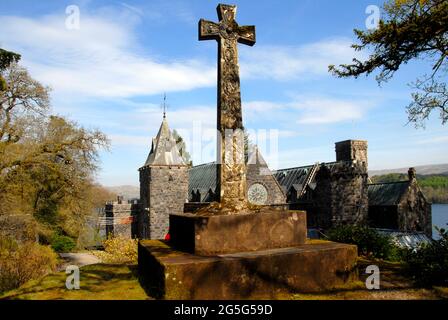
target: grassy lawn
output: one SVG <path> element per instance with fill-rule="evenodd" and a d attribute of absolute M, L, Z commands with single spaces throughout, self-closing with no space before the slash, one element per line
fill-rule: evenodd
<path fill-rule="evenodd" d="M 20 288 L 7 293 L 0 299 L 21 299 L 44 300 L 70 299 L 91 300 L 140 300 L 151 299 L 141 286 L 138 280 L 137 269 L 135 265 L 125 265 L 97 264 L 80 268 L 80 290 L 67 290 L 65 286 L 66 274 L 62 272 L 55 273 L 38 280 L 31 281 Z M 286 293 L 278 295 L 278 299 L 287 300 L 325 300 L 366 299 L 370 300 L 397 299 L 448 299 L 448 288 L 416 288 L 409 280 L 402 276 L 401 264 L 381 261 L 371 261 L 359 258 L 359 281 L 340 287 L 328 292 L 312 294 L 296 294 Z M 381 272 L 381 290 L 366 290 L 364 283 L 367 276 L 364 274 L 366 266 L 372 264 L 379 265 Z M 261 295 L 258 299 L 264 299 Z"/>
<path fill-rule="evenodd" d="M 137 277 L 136 266 L 101 264 L 84 266 L 80 268 L 80 290 L 69 290 L 65 288 L 65 283 L 67 275 L 63 272 L 51 274 L 39 280 L 30 281 L 18 289 L 6 293 L 1 299 L 20 299 L 43 300 L 57 300 L 61 299 L 72 300 L 139 300 L 150 299 L 140 285 Z"/>

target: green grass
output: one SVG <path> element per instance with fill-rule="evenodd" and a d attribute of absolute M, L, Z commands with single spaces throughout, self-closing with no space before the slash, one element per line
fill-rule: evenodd
<path fill-rule="evenodd" d="M 67 290 L 65 286 L 66 274 L 62 272 L 51 274 L 38 280 L 31 281 L 18 289 L 9 292 L 4 295 L 0 299 L 61 300 L 141 300 L 154 299 L 147 295 L 138 280 L 136 265 L 124 265 L 97 264 L 80 268 L 80 290 Z M 287 300 L 386 300 L 394 299 L 403 300 L 416 299 L 420 300 L 429 299 L 448 299 L 448 288 L 444 287 L 424 288 L 415 287 L 410 280 L 403 276 L 401 264 L 396 262 L 387 262 L 380 260 L 370 260 L 359 258 L 358 265 L 360 278 L 359 280 L 326 292 L 316 293 L 279 293 L 276 299 Z M 364 283 L 367 276 L 364 274 L 366 266 L 372 264 L 378 265 L 381 271 L 381 290 L 366 290 Z M 271 296 L 261 296 L 254 299 L 269 299 Z"/>
<path fill-rule="evenodd" d="M 34 280 L 29 282 L 18 289 L 9 292 L 4 295 L 0 299 L 19 299 L 42 300 L 57 300 L 61 299 L 68 300 L 141 300 L 150 299 L 140 285 L 137 277 L 136 266 L 101 264 L 80 267 L 80 290 L 69 290 L 65 288 L 66 275 L 64 271 L 48 275 L 38 280 Z"/>

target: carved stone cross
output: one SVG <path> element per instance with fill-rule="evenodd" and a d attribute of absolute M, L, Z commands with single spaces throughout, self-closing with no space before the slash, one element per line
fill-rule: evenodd
<path fill-rule="evenodd" d="M 246 174 L 244 150 L 244 137 L 242 115 L 238 55 L 237 42 L 251 46 L 255 45 L 255 26 L 239 26 L 235 20 L 237 6 L 220 4 L 217 8 L 219 23 L 209 21 L 201 19 L 199 23 L 199 40 L 216 40 L 218 44 L 218 115 L 217 124 L 220 134 L 218 138 L 217 161 L 217 195 L 221 203 L 237 208 L 244 207 L 247 201 L 246 190 Z"/>

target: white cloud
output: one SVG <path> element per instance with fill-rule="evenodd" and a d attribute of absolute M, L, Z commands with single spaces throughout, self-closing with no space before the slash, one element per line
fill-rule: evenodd
<path fill-rule="evenodd" d="M 251 101 L 247 102 L 243 102 L 242 107 L 243 105 L 243 109 L 248 111 L 252 113 L 253 112 L 270 112 L 283 109 L 284 106 L 278 103 L 271 102 L 265 101 Z"/>
<path fill-rule="evenodd" d="M 447 143 L 448 141 L 448 136 L 440 136 L 436 137 L 433 137 L 425 139 L 418 140 L 416 143 L 421 144 L 440 144 Z"/>
<path fill-rule="evenodd" d="M 295 95 L 290 102 L 280 103 L 265 101 L 257 101 L 247 102 L 243 104 L 244 108 L 248 113 L 251 118 L 257 117 L 258 118 L 263 117 L 267 119 L 290 119 L 300 124 L 328 124 L 362 119 L 368 109 L 374 105 L 372 102 L 366 102 L 369 100 L 365 97 L 355 97 L 343 98 L 327 96 Z"/>
<path fill-rule="evenodd" d="M 370 105 L 370 104 L 360 100 L 348 100 L 323 97 L 312 97 L 310 98 L 306 98 L 297 102 L 293 103 L 293 106 L 300 111 L 300 115 L 298 121 L 301 124 L 327 124 L 353 120 L 358 120 L 362 118 L 365 112 Z"/>
<path fill-rule="evenodd" d="M 113 16 L 91 16 L 81 12 L 81 30 L 69 30 L 65 28 L 64 15 L 55 15 L 38 18 L 30 18 L 7 16 L 0 16 L 0 23 L 2 27 L 2 46 L 22 54 L 24 64 L 29 67 L 34 77 L 40 81 L 51 86 L 58 93 L 68 93 L 96 97 L 127 97 L 160 93 L 166 91 L 181 91 L 214 85 L 216 77 L 215 67 L 205 65 L 193 59 L 178 61 L 159 61 L 143 54 L 134 36 L 134 29 L 137 19 L 127 23 Z"/>
<path fill-rule="evenodd" d="M 130 147 L 130 146 L 135 147 L 141 147 L 146 148 L 151 145 L 151 138 L 149 137 L 145 137 L 133 135 L 121 135 L 113 134 L 108 136 L 110 138 L 112 146 L 115 147 L 121 147 L 125 146 Z"/>
<path fill-rule="evenodd" d="M 289 80 L 301 77 L 311 77 L 329 75 L 327 67 L 331 64 L 349 63 L 355 56 L 359 59 L 363 57 L 361 53 L 357 52 L 351 48 L 352 40 L 347 38 L 335 38 L 298 46 L 256 46 L 252 48 L 242 48 L 241 53 L 241 64 L 242 76 L 250 78 L 264 78 L 278 80 Z"/>

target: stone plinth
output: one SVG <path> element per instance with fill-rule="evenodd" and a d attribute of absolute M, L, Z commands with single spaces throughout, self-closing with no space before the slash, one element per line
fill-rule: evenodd
<path fill-rule="evenodd" d="M 154 297 L 164 299 L 232 299 L 275 298 L 278 293 L 309 292 L 316 292 L 331 289 L 353 280 L 357 277 L 355 265 L 357 257 L 357 246 L 322 241 L 314 244 L 303 244 L 292 248 L 274 249 L 204 257 L 177 251 L 164 242 L 155 240 L 146 240 L 139 243 L 139 272 L 146 287 Z"/>
<path fill-rule="evenodd" d="M 304 244 L 306 240 L 307 231 L 306 226 L 306 213 L 302 211 L 295 211 L 272 209 L 266 209 L 265 211 L 254 213 L 231 215 L 195 215 L 191 214 L 175 215 L 170 215 L 170 228 L 171 244 L 174 248 L 191 253 L 204 256 L 229 253 L 291 247 Z"/>

